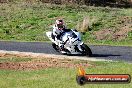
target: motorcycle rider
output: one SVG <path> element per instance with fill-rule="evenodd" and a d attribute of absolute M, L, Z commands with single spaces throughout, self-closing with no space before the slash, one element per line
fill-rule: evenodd
<path fill-rule="evenodd" d="M 65 27 L 64 22 L 62 19 L 57 19 L 59 20 L 56 20 L 54 25 L 53 25 L 52 38 L 52 40 L 53 38 L 55 42 L 55 38 L 56 39 L 60 41 L 59 44 L 59 46 L 62 52 L 63 50 L 64 52 L 64 44 L 61 37 L 65 32 L 70 30 L 71 29 L 66 29 L 66 25 Z"/>

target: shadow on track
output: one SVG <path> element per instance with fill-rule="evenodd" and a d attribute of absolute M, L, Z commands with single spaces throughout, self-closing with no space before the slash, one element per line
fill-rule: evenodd
<path fill-rule="evenodd" d="M 116 56 L 120 56 L 122 55 L 118 55 L 106 54 L 93 54 L 92 57 L 103 57 Z"/>
<path fill-rule="evenodd" d="M 113 57 L 117 56 L 121 56 L 122 55 L 118 55 L 106 54 L 94 54 L 90 57 L 104 57 L 115 56 Z M 86 55 L 78 54 L 69 54 L 66 56 L 84 56 Z"/>

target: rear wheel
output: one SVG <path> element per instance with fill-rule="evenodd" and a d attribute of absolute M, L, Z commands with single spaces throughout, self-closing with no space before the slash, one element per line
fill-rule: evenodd
<path fill-rule="evenodd" d="M 52 47 L 58 52 L 59 52 L 59 47 L 54 43 L 52 43 Z"/>
<path fill-rule="evenodd" d="M 92 56 L 92 52 L 90 48 L 85 44 L 84 44 L 82 45 L 81 46 L 82 50 L 84 51 L 81 53 L 87 56 Z"/>
<path fill-rule="evenodd" d="M 69 50 L 65 49 L 64 48 L 64 53 L 62 53 L 59 47 L 59 46 L 54 43 L 52 43 L 52 46 L 55 50 L 63 55 L 64 55 L 68 54 L 67 55 L 71 54 Z M 66 53 L 65 54 L 65 52 L 66 52 Z"/>

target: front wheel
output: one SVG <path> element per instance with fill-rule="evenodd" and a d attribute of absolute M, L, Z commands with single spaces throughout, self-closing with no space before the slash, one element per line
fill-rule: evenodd
<path fill-rule="evenodd" d="M 87 56 L 92 56 L 92 52 L 90 48 L 85 44 L 82 44 L 81 47 L 83 51 L 82 50 L 82 54 L 86 55 Z"/>

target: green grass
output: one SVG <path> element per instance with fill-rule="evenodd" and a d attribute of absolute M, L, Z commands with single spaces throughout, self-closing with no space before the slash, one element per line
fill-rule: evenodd
<path fill-rule="evenodd" d="M 90 26 L 91 32 L 84 36 L 83 35 L 83 40 L 87 43 L 89 40 L 93 45 L 94 43 L 101 44 L 110 44 L 115 42 L 116 41 L 108 40 L 102 40 L 98 41 L 93 34 L 94 31 L 99 31 L 97 30 L 112 28 L 110 29 L 116 30 L 122 26 L 123 25 L 125 24 L 121 23 L 121 18 L 124 17 L 128 16 L 128 19 L 130 19 L 132 15 L 132 9 L 129 8 L 127 9 L 112 8 L 106 7 L 107 8 L 99 7 L 78 6 L 56 5 L 47 4 L 37 3 L 31 4 L 22 2 L 24 3 L 15 3 L 1 4 L 0 7 L 0 40 L 4 40 L 21 41 L 48 41 L 48 39 L 45 34 L 45 32 L 51 30 L 50 25 L 54 23 L 56 18 L 63 18 L 68 28 L 75 28 L 78 22 L 82 21 L 85 16 L 89 16 L 91 20 L 94 19 Z M 132 45 L 131 37 L 132 37 L 131 33 L 130 31 L 127 38 L 121 41 L 119 41 L 117 45 L 128 45 L 128 44 Z M 125 44 L 124 42 L 125 40 Z"/>
<path fill-rule="evenodd" d="M 59 67 L 61 68 L 49 68 L 38 70 L 25 70 L 21 71 L 19 70 L 0 70 L 0 88 L 80 88 L 80 87 L 76 82 L 77 68 L 63 68 Z M 94 66 L 90 67 L 84 68 L 85 69 L 87 74 L 130 74 L 132 77 L 132 65 L 131 63 L 121 62 L 109 62 L 105 61 L 107 62 L 89 62 L 89 63 Z M 81 87 L 88 88 L 86 87 L 91 88 L 130 88 L 132 87 L 132 83 L 128 83 L 130 84 L 87 84 Z M 84 63 L 87 61 L 81 61 L 83 60 L 75 62 L 76 63 Z M 15 62 L 23 61 L 21 57 L 21 60 Z M 8 58 L 8 61 L 15 61 L 13 60 L 9 60 Z M 25 62 L 27 61 L 24 58 Z M 15 58 L 18 59 L 20 58 Z"/>

